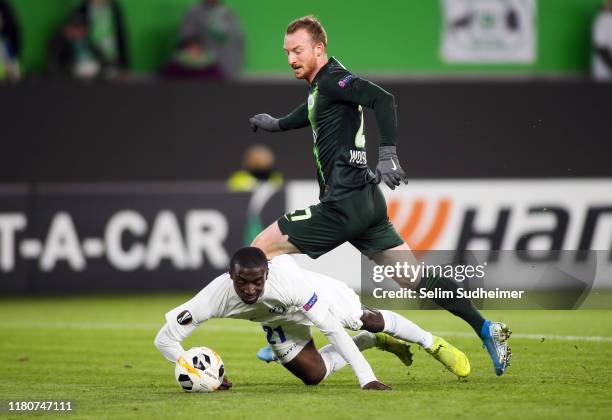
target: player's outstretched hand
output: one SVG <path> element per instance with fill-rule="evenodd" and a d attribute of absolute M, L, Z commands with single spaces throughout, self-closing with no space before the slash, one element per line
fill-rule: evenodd
<path fill-rule="evenodd" d="M 373 381 L 366 384 L 361 388 L 364 390 L 376 390 L 381 391 L 389 390 L 393 389 L 389 386 L 378 381 Z"/>
<path fill-rule="evenodd" d="M 268 114 L 257 114 L 249 119 L 252 131 L 256 132 L 258 128 L 271 132 L 276 132 L 281 131 L 279 120 L 273 117 Z"/>
<path fill-rule="evenodd" d="M 379 161 L 376 170 L 376 177 L 375 182 L 379 184 L 382 180 L 387 186 L 393 190 L 397 186 L 399 186 L 402 181 L 406 184 L 408 183 L 408 179 L 400 165 L 396 150 L 396 146 L 381 146 L 379 149 Z"/>
<path fill-rule="evenodd" d="M 227 377 L 224 377 L 222 384 L 220 385 L 218 389 L 219 391 L 228 390 L 232 387 L 233 384 L 232 383 Z"/>

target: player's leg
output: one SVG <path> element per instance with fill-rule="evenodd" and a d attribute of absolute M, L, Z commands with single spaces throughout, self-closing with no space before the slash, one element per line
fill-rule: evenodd
<path fill-rule="evenodd" d="M 398 235 L 390 221 L 386 216 L 379 223 L 373 226 L 359 238 L 350 242 L 379 266 L 393 266 L 398 263 L 414 267 L 420 264 L 418 260 L 408 245 Z M 453 298 L 436 297 L 431 299 L 437 304 L 467 322 L 480 337 L 485 321 L 481 314 L 468 298 L 457 297 L 458 286 L 454 280 L 441 276 L 436 276 L 425 278 L 419 276 L 415 278 L 392 277 L 401 287 L 417 290 L 424 289 L 428 291 L 436 289 L 443 291 L 451 291 Z"/>
<path fill-rule="evenodd" d="M 345 360 L 336 350 L 332 345 L 328 345 L 317 351 L 313 339 L 303 347 L 297 356 L 287 363 L 283 365 L 297 377 L 301 379 L 306 385 L 317 385 L 333 373 L 347 365 Z M 380 390 L 389 390 L 391 388 L 376 381 L 366 385 L 363 389 Z M 367 385 L 378 385 L 373 387 Z"/>
<path fill-rule="evenodd" d="M 372 218 L 374 222 L 367 231 L 362 233 L 360 237 L 350 242 L 378 265 L 393 266 L 397 263 L 405 263 L 411 266 L 418 266 L 420 263 L 406 242 L 401 238 L 388 218 L 386 203 L 379 188 L 371 189 Z M 479 336 L 482 330 L 485 320 L 469 299 L 457 297 L 453 298 L 432 298 L 435 303 L 469 323 Z M 424 277 L 410 278 L 410 279 L 394 277 L 394 279 L 400 286 L 416 290 L 422 289 L 429 290 L 438 289 L 442 291 L 451 291 L 453 296 L 457 295 L 458 287 L 454 280 L 441 276 Z"/>
<path fill-rule="evenodd" d="M 330 206 L 322 202 L 304 209 L 296 210 L 283 216 L 269 226 L 257 236 L 251 245 L 262 249 L 268 258 L 288 253 L 299 253 L 306 254 L 315 259 L 346 241 L 347 232 L 343 232 L 343 225 L 338 223 L 338 216 Z"/>
<path fill-rule="evenodd" d="M 431 300 L 444 309 L 467 322 L 481 339 L 493 362 L 495 372 L 498 376 L 504 373 L 510 363 L 511 355 L 511 350 L 507 342 L 511 332 L 505 324 L 485 319 L 469 298 L 457 296 L 459 287 L 453 279 L 443 276 L 433 276 L 417 278 L 412 287 L 418 290 L 451 292 L 451 297 L 443 297 L 444 293 L 439 293 Z M 379 265 L 392 265 L 406 254 L 408 259 L 413 258 L 407 255 L 412 255 L 406 243 L 396 247 L 373 254 L 371 258 Z"/>
<path fill-rule="evenodd" d="M 433 344 L 433 335 L 427 331 L 424 330 L 411 321 L 394 312 L 385 310 L 379 310 L 367 309 L 362 311 L 362 315 L 360 319 L 362 323 L 362 329 L 376 334 L 382 332 L 402 340 L 418 344 L 428 350 Z"/>
<path fill-rule="evenodd" d="M 435 290 L 452 292 L 453 298 L 447 298 L 437 297 L 430 299 L 437 304 L 467 322 L 479 336 L 485 323 L 485 319 L 469 299 L 457 296 L 458 285 L 454 280 L 443 276 L 439 276 L 423 277 L 419 276 L 419 278 L 411 279 L 409 288 L 417 290 L 423 289 L 428 291 Z M 418 265 L 419 263 L 407 244 L 403 242 L 401 245 L 372 254 L 371 258 L 379 265 L 393 265 L 397 262 L 406 262 L 413 266 Z M 404 287 L 405 279 L 395 280 Z"/>
<path fill-rule="evenodd" d="M 398 278 L 393 278 L 400 286 L 417 290 L 435 290 L 451 292 L 452 298 L 437 297 L 432 299 L 438 305 L 464 320 L 471 326 L 482 341 L 493 361 L 496 374 L 501 375 L 509 364 L 511 353 L 507 343 L 510 331 L 503 323 L 489 321 L 485 319 L 469 299 L 457 296 L 458 285 L 453 279 L 442 276 L 432 276 L 412 279 Z M 371 190 L 372 222 L 371 226 L 357 238 L 351 240 L 351 244 L 379 265 L 394 265 L 398 262 L 413 265 L 419 265 L 418 261 L 411 249 L 398 234 L 388 218 L 385 199 L 379 188 L 375 188 Z"/>
<path fill-rule="evenodd" d="M 349 287 L 344 283 L 320 273 L 304 270 L 308 278 L 314 281 L 326 283 L 326 298 L 330 305 L 330 310 L 345 328 L 355 331 L 362 329 L 363 324 L 361 319 L 363 315 L 362 305 L 358 296 L 353 289 Z M 361 352 L 371 348 L 376 348 L 393 353 L 407 366 L 412 365 L 412 354 L 409 344 L 382 333 L 378 334 L 368 331 L 362 331 L 351 338 Z M 335 353 L 335 349 L 329 345 L 320 349 L 321 354 L 330 353 L 330 358 Z"/>
<path fill-rule="evenodd" d="M 401 341 L 395 340 L 393 337 L 406 341 L 419 344 L 430 354 L 450 371 L 462 379 L 470 374 L 470 366 L 468 358 L 464 353 L 441 338 L 433 335 L 429 332 L 424 330 L 411 321 L 392 311 L 367 309 L 363 311 L 361 318 L 362 329 L 375 333 L 377 347 L 395 353 L 402 350 Z"/>
<path fill-rule="evenodd" d="M 345 284 L 316 272 L 305 270 L 308 277 L 322 277 L 333 290 L 332 296 L 334 309 L 334 314 L 346 328 L 358 331 L 361 325 L 360 317 L 362 313 L 360 300 L 356 293 Z M 297 341 L 304 344 L 310 340 L 310 330 L 306 327 L 293 327 L 291 323 L 284 327 L 282 326 L 277 327 L 264 325 L 264 329 L 268 334 L 268 341 L 271 345 L 261 349 L 256 356 L 261 360 L 268 362 L 277 361 L 283 364 L 287 363 L 289 358 L 298 353 L 299 348 L 290 345 L 287 349 L 287 341 L 278 340 L 274 332 L 278 332 L 277 328 L 284 328 L 283 337 L 287 340 Z M 344 366 L 345 360 L 329 345 L 322 348 L 320 352 L 328 368 L 327 375 Z M 363 330 L 352 338 L 358 348 L 363 351 L 376 346 L 376 340 L 374 334 Z M 313 356 L 307 360 L 313 360 L 317 358 Z"/>
<path fill-rule="evenodd" d="M 271 348 L 277 359 L 282 365 L 307 385 L 316 385 L 333 373 L 346 365 L 344 358 L 330 345 L 323 347 L 320 352 L 316 348 L 308 326 L 286 322 L 278 324 L 266 324 L 262 325 Z M 357 344 L 367 344 L 367 340 L 357 340 Z"/>
<path fill-rule="evenodd" d="M 322 203 L 289 213 L 280 218 L 257 236 L 252 245 L 258 247 L 263 250 L 268 258 L 287 253 L 303 253 L 315 259 L 344 242 L 347 234 L 339 224 L 334 209 Z M 269 346 L 259 349 L 256 355 L 258 359 L 267 362 L 275 361 L 276 357 Z"/>
<path fill-rule="evenodd" d="M 352 338 L 359 350 L 362 351 L 377 347 L 377 342 L 375 334 L 371 333 L 367 331 L 363 331 L 358 334 L 351 337 Z M 277 356 L 270 346 L 266 346 L 268 347 L 263 348 L 258 352 L 257 357 L 261 360 L 267 362 L 280 362 Z M 321 348 L 320 352 L 325 352 L 329 351 L 327 347 L 334 348 L 330 344 Z"/>
<path fill-rule="evenodd" d="M 333 364 L 333 360 L 328 361 L 329 365 L 329 370 L 322 356 L 316 348 L 313 340 L 310 340 L 293 359 L 288 362 L 283 364 L 283 366 L 307 385 L 317 385 L 333 371 L 337 370 Z M 343 361 L 345 359 L 339 358 Z"/>
<path fill-rule="evenodd" d="M 389 352 L 395 355 L 407 367 L 411 366 L 413 362 L 413 354 L 409 343 L 405 341 L 399 340 L 383 332 L 374 333 L 366 330 L 354 337 L 359 337 L 359 341 L 368 344 L 364 349 L 371 348 L 377 348 L 383 351 Z"/>
<path fill-rule="evenodd" d="M 291 253 L 297 253 L 301 252 L 288 240 L 288 235 L 284 235 L 280 230 L 277 221 L 275 221 L 256 236 L 251 245 L 252 246 L 260 248 L 266 255 L 268 259 L 270 259 L 280 255 Z"/>

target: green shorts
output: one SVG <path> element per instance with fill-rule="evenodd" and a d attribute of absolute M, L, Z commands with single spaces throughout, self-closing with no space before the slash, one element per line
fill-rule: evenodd
<path fill-rule="evenodd" d="M 404 241 L 398 234 L 388 218 L 386 203 L 383 195 L 376 184 L 368 184 L 363 190 L 356 192 L 347 198 L 338 201 L 321 203 L 285 215 L 278 220 L 278 225 L 282 233 L 289 236 L 289 241 L 302 253 L 306 254 L 312 258 L 317 258 L 345 242 L 349 242 L 365 255 L 369 257 L 375 253 L 401 245 Z"/>

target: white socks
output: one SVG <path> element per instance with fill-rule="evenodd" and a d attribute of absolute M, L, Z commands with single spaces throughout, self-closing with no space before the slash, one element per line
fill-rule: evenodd
<path fill-rule="evenodd" d="M 433 345 L 433 338 L 432 334 L 424 330 L 411 321 L 394 312 L 386 310 L 379 310 L 383 317 L 385 325 L 383 331 L 390 335 L 405 341 L 416 343 L 427 349 L 431 349 Z"/>
<path fill-rule="evenodd" d="M 402 340 L 418 344 L 427 349 L 431 349 L 433 345 L 433 338 L 432 334 L 424 330 L 411 321 L 394 312 L 386 310 L 379 310 L 383 317 L 385 326 L 383 332 Z M 346 365 L 346 361 L 335 349 L 330 343 L 319 350 L 325 364 L 327 372 L 325 378 Z M 366 350 L 375 346 L 375 337 L 373 333 L 364 331 L 352 337 L 360 351 Z"/>
<path fill-rule="evenodd" d="M 319 352 L 325 364 L 326 368 L 326 373 L 324 379 L 336 371 L 340 369 L 346 365 L 346 361 L 335 349 L 331 344 L 329 344 L 320 349 Z"/>
<path fill-rule="evenodd" d="M 367 331 L 363 331 L 358 334 L 352 337 L 353 340 L 360 351 L 363 351 L 374 347 L 376 340 L 374 334 Z"/>
<path fill-rule="evenodd" d="M 319 352 L 325 364 L 327 371 L 325 377 L 326 378 L 334 372 L 340 369 L 346 365 L 346 361 L 344 359 L 335 349 L 330 343 L 320 349 Z M 352 337 L 360 352 L 368 349 L 374 347 L 375 343 L 375 339 L 374 334 L 364 331 Z"/>

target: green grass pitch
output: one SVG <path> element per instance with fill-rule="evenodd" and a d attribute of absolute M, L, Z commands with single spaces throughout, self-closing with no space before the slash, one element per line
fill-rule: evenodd
<path fill-rule="evenodd" d="M 394 387 L 390 392 L 362 392 L 348 366 L 317 387 L 306 387 L 277 364 L 267 365 L 254 359 L 256 350 L 264 344 L 264 336 L 258 324 L 244 321 L 217 320 L 206 323 L 184 343 L 186 348 L 197 345 L 206 345 L 218 351 L 224 360 L 227 374 L 234 384 L 232 391 L 209 394 L 190 394 L 182 392 L 174 381 L 173 368 L 154 348 L 153 340 L 166 311 L 186 300 L 186 295 L 152 296 L 21 299 L 0 299 L 0 399 L 3 405 L 0 418 L 17 418 L 35 416 L 63 417 L 63 414 L 33 413 L 7 413 L 7 400 L 71 400 L 76 403 L 71 418 L 168 418 L 177 419 L 210 418 L 224 419 L 341 418 L 351 419 L 432 418 L 612 418 L 612 310 L 552 311 L 487 311 L 489 318 L 505 321 L 514 332 L 511 342 L 514 356 L 512 366 L 503 377 L 495 377 L 488 356 L 467 325 L 444 311 L 412 311 L 403 313 L 428 330 L 439 333 L 466 352 L 472 364 L 472 373 L 467 381 L 458 381 L 416 345 L 414 366 L 406 368 L 392 355 L 374 349 L 365 353 L 380 380 Z M 326 342 L 318 332 L 314 337 L 319 347 Z"/>

